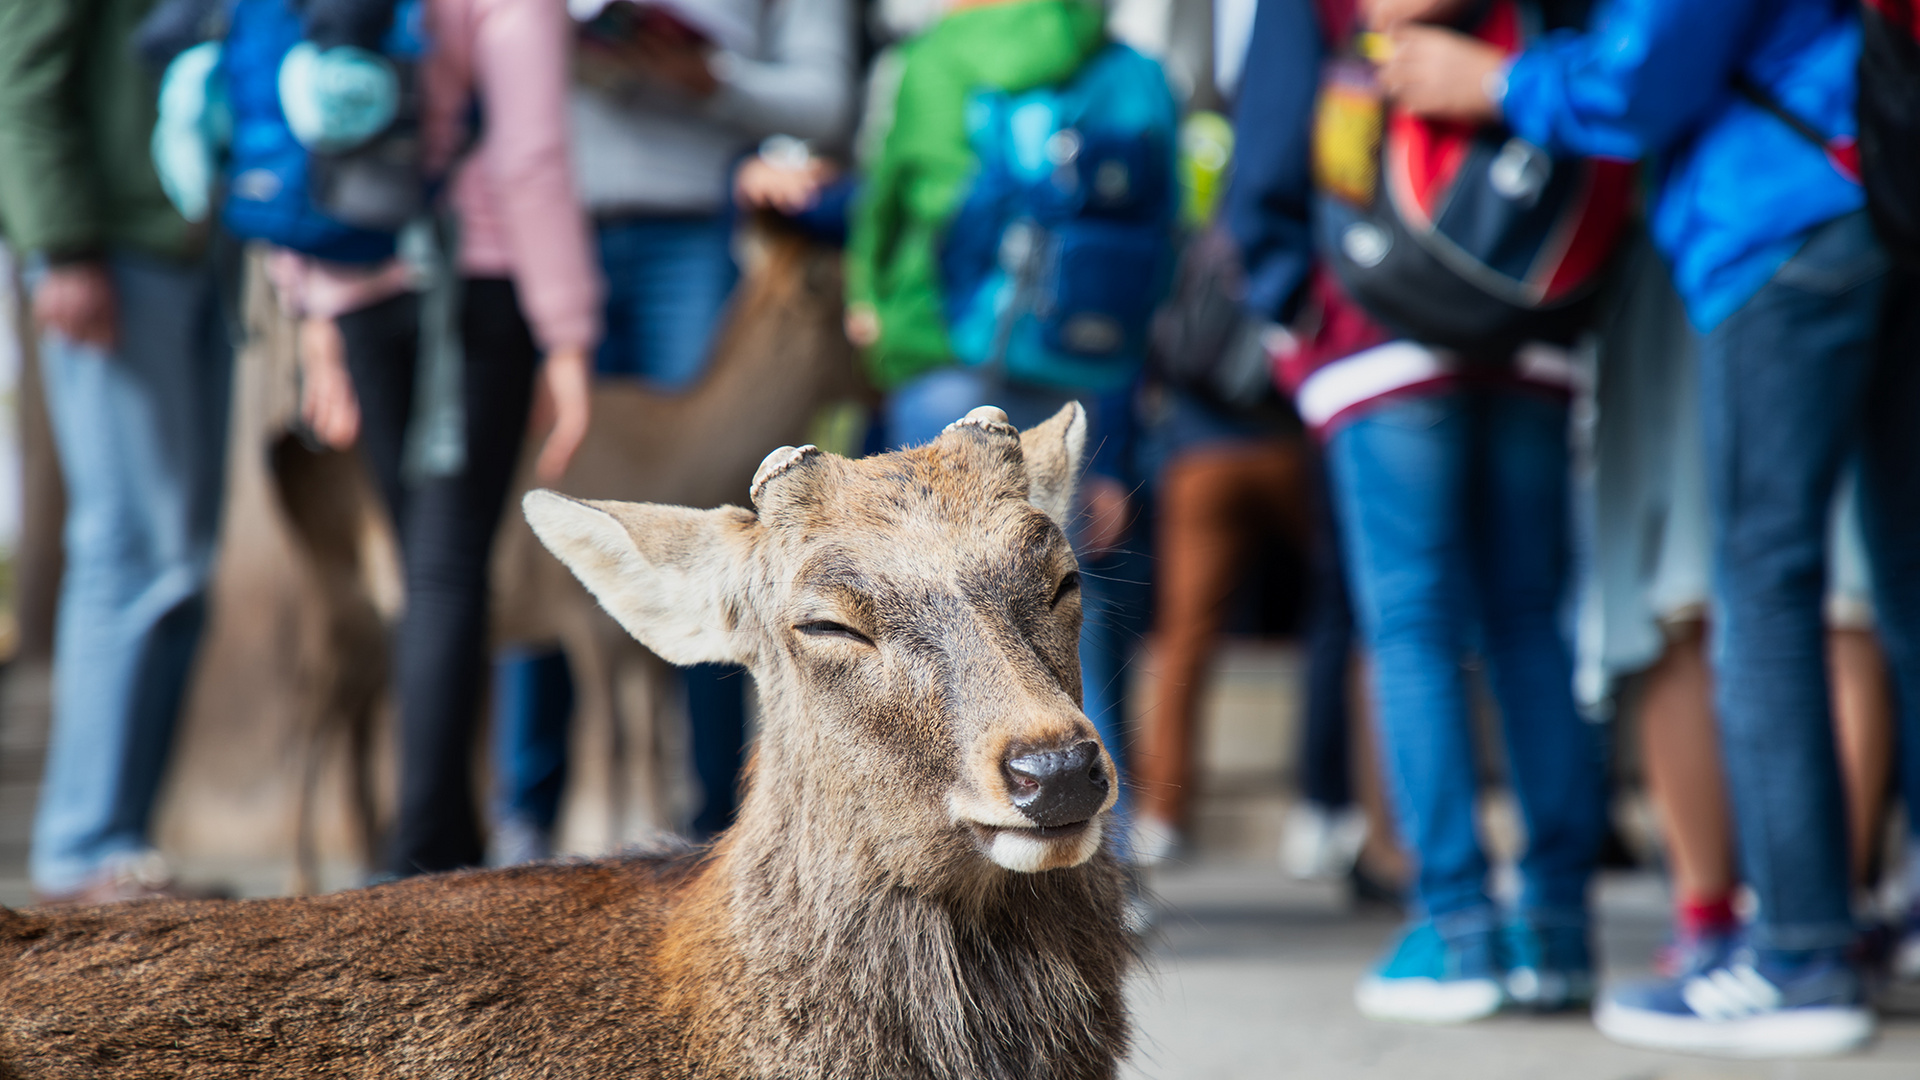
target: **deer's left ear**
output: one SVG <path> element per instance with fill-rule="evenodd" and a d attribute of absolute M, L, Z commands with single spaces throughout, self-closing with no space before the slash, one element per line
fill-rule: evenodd
<path fill-rule="evenodd" d="M 677 665 L 744 661 L 747 636 L 737 632 L 740 609 L 732 602 L 746 576 L 758 525 L 753 513 L 733 506 L 706 511 L 655 504 L 579 500 L 542 489 L 528 492 L 521 505 L 532 530 L 631 635 L 666 660 Z"/>
<path fill-rule="evenodd" d="M 1064 530 L 1071 518 L 1078 474 L 1087 435 L 1086 412 L 1078 402 L 1070 402 L 1047 421 L 1022 433 L 1020 438 L 1029 484 L 1029 501 L 1046 513 Z"/>

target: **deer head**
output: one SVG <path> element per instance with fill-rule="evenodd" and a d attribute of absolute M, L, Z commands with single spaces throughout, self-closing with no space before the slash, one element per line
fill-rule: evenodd
<path fill-rule="evenodd" d="M 927 445 L 854 461 L 806 447 L 778 449 L 761 464 L 750 489 L 754 507 L 700 511 L 664 505 L 579 501 L 545 491 L 530 492 L 523 505 L 535 533 L 634 637 L 672 663 L 739 662 L 754 672 L 765 712 L 741 828 L 777 813 L 804 813 L 812 824 L 829 823 L 837 844 L 860 847 L 864 861 L 895 883 L 938 889 L 1005 872 L 1030 873 L 1082 865 L 1100 848 L 1104 816 L 1118 795 L 1114 766 L 1081 708 L 1079 573 L 1065 534 L 1086 430 L 1085 412 L 1072 403 L 1045 424 L 1020 435 L 999 408 L 978 408 Z"/>

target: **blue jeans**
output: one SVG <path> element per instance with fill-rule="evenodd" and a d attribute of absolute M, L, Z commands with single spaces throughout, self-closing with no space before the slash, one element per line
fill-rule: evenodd
<path fill-rule="evenodd" d="M 1085 711 L 1125 777 L 1125 676 L 1132 642 L 1138 640 L 1143 622 L 1146 560 L 1133 550 L 1107 552 L 1100 560 L 1082 560 L 1083 623 L 1080 646 Z M 1044 423 L 1076 396 L 1073 392 L 1009 385 L 981 370 L 955 366 L 933 370 L 893 389 L 883 406 L 883 423 L 889 448 L 919 445 L 938 437 L 945 427 L 976 407 L 991 404 L 1003 409 L 1014 426 L 1021 430 Z M 1087 452 L 1090 458 L 1101 435 L 1096 411 L 1091 408 Z M 1129 820 L 1130 801 L 1124 782 L 1117 811 L 1123 824 Z"/>
<path fill-rule="evenodd" d="M 606 279 L 605 335 L 596 356 L 596 371 L 602 377 L 636 377 L 657 390 L 684 391 L 704 372 L 713 335 L 737 276 L 730 250 L 732 219 L 722 215 L 707 217 L 637 217 L 601 222 L 596 231 L 601 267 Z M 496 812 L 548 831 L 554 827 L 565 776 L 573 694 L 568 665 L 558 651 L 516 651 L 500 657 L 495 677 Z M 731 665 L 702 665 L 684 670 L 695 770 L 707 797 L 689 829 L 696 838 L 710 837 L 732 821 L 745 738 L 744 669 Z"/>
<path fill-rule="evenodd" d="M 1474 830 L 1477 783 L 1469 691 L 1461 663 L 1471 651 L 1482 656 L 1501 715 L 1511 780 L 1530 839 L 1521 861 L 1523 911 L 1542 922 L 1578 923 L 1585 918 L 1587 887 L 1604 827 L 1602 750 L 1598 730 L 1578 717 L 1572 697 L 1570 653 L 1557 618 L 1568 581 L 1569 504 L 1566 406 L 1522 391 L 1454 391 L 1385 401 L 1336 431 L 1327 452 L 1356 622 L 1369 648 L 1381 747 L 1400 826 L 1418 861 L 1417 897 L 1424 911 L 1443 925 L 1490 915 L 1485 886 L 1487 863 Z"/>
<path fill-rule="evenodd" d="M 549 833 L 555 825 L 568 771 L 568 742 L 575 695 L 569 667 L 564 652 L 515 648 L 500 652 L 494 666 L 494 712 L 493 749 L 496 778 L 496 812 L 504 818 L 517 820 Z"/>
<path fill-rule="evenodd" d="M 634 376 L 662 390 L 684 390 L 703 372 L 713 332 L 737 276 L 730 249 L 732 220 L 724 214 L 710 217 L 636 217 L 603 222 L 596 229 L 600 265 L 606 280 L 605 334 L 596 358 L 596 369 L 602 376 Z"/>
<path fill-rule="evenodd" d="M 64 532 L 65 558 L 54 657 L 54 709 L 48 759 L 33 835 L 30 872 L 36 890 L 53 893 L 75 889 L 116 861 L 150 849 L 149 823 L 203 624 L 222 493 L 232 352 L 210 263 L 177 263 L 130 253 L 110 259 L 119 317 L 119 344 L 112 354 L 47 333 L 39 343 L 46 398 L 69 503 Z"/>
<path fill-rule="evenodd" d="M 1714 657 L 1720 726 L 1743 876 L 1760 901 L 1753 936 L 1756 947 L 1790 953 L 1839 948 L 1853 938 L 1844 804 L 1831 723 L 1822 613 L 1832 500 L 1844 463 L 1856 444 L 1860 449 L 1863 528 L 1874 567 L 1876 612 L 1908 717 L 1920 690 L 1916 653 L 1920 616 L 1920 403 L 1919 355 L 1891 351 L 1877 365 L 1875 347 L 1888 264 L 1862 211 L 1814 228 L 1803 246 L 1749 302 L 1706 336 L 1701 350 L 1702 429 L 1713 530 Z"/>

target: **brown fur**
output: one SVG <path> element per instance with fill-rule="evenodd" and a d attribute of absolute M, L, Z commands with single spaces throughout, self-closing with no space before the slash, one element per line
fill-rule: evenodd
<path fill-rule="evenodd" d="M 1131 953 L 1120 923 L 1121 873 L 1107 850 L 1067 857 L 1056 844 L 1040 873 L 1003 869 L 993 836 L 1016 830 L 1000 764 L 1013 749 L 1092 737 L 1079 703 L 1074 562 L 1060 529 L 1085 423 L 1074 405 L 1022 440 L 981 426 L 957 428 L 927 447 L 855 463 L 814 453 L 764 484 L 755 511 L 580 502 L 541 492 L 527 500 L 534 528 L 621 622 L 670 660 L 733 658 L 753 668 L 766 714 L 739 823 L 712 848 L 433 877 L 319 898 L 233 902 L 165 902 L 0 914 L 0 1075 L 19 1077 L 414 1077 L 1111 1078 L 1128 1039 L 1122 984 Z M 814 630 L 822 619 L 854 629 L 859 638 Z"/>

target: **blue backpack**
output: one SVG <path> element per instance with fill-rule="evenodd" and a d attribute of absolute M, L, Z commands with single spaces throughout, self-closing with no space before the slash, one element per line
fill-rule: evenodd
<path fill-rule="evenodd" d="M 1178 113 L 1160 64 L 1124 45 L 1108 44 L 1063 85 L 1017 93 L 980 91 L 968 103 L 967 124 L 979 171 L 946 234 L 940 257 L 950 344 L 963 365 L 995 368 L 1010 381 L 1056 389 L 1098 392 L 1126 386 L 1144 362 L 1150 318 L 1170 276 L 1177 194 L 1174 175 Z"/>
<path fill-rule="evenodd" d="M 281 105 L 280 83 L 282 63 L 307 34 L 296 0 L 232 0 L 220 62 L 233 123 L 227 163 L 227 191 L 221 214 L 226 228 L 238 237 L 265 241 L 319 258 L 348 263 L 376 263 L 396 254 L 399 230 L 430 201 L 419 171 L 417 105 L 412 99 L 412 69 L 426 51 L 420 0 L 402 0 L 380 51 L 400 66 L 404 91 L 402 111 L 389 130 L 366 145 L 346 153 L 324 154 L 309 149 L 297 139 Z"/>

